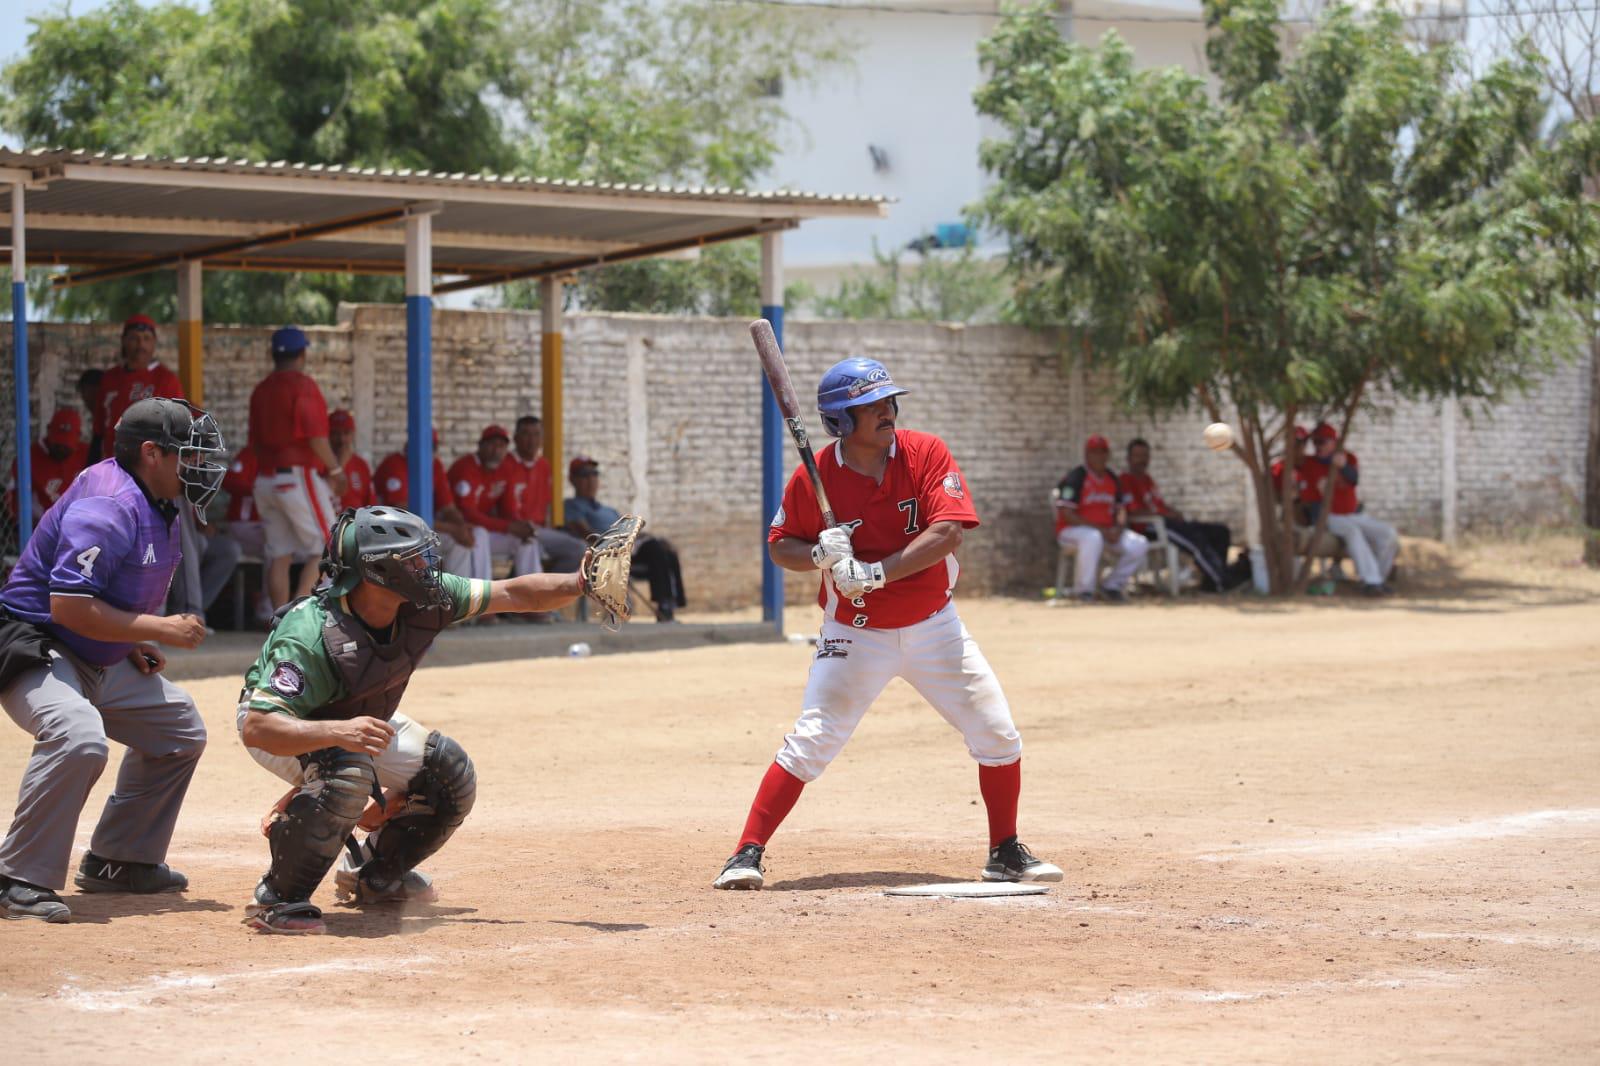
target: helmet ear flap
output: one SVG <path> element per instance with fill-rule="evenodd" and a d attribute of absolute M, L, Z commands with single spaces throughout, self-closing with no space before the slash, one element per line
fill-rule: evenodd
<path fill-rule="evenodd" d="M 329 534 L 319 566 L 320 572 L 329 578 L 331 584 L 338 585 L 340 577 L 351 564 L 343 559 L 344 536 L 356 517 L 356 510 L 347 508 L 336 519 Z"/>
<path fill-rule="evenodd" d="M 854 430 L 854 419 L 847 409 L 836 413 L 820 412 L 825 429 L 834 437 L 846 437 Z"/>

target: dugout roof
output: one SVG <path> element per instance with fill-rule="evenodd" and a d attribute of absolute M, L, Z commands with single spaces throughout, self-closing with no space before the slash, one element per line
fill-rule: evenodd
<path fill-rule="evenodd" d="M 433 273 L 459 279 L 434 286 L 436 293 L 532 277 L 559 276 L 608 263 L 665 254 L 782 229 L 819 217 L 883 217 L 890 202 L 882 197 L 574 181 L 508 175 L 448 173 L 206 158 L 163 158 L 55 149 L 20 151 L 0 146 L 0 182 L 24 182 L 27 188 L 26 249 L 28 263 L 73 268 L 58 284 L 76 284 L 202 260 L 207 269 L 405 273 L 404 219 L 419 212 L 432 214 Z M 10 233 L 11 215 L 0 210 L 0 231 Z"/>

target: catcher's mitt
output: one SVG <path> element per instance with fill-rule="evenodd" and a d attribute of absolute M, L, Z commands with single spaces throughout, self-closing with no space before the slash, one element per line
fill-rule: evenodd
<path fill-rule="evenodd" d="M 644 518 L 634 515 L 625 515 L 603 532 L 593 537 L 580 565 L 580 580 L 583 593 L 598 604 L 606 614 L 605 625 L 614 630 L 630 618 L 629 581 L 634 544 L 645 524 Z"/>

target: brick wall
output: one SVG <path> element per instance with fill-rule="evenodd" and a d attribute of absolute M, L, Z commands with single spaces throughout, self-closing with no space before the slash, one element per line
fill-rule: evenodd
<path fill-rule="evenodd" d="M 803 398 L 828 364 L 853 352 L 883 359 L 912 394 L 903 405 L 902 424 L 942 435 L 963 467 L 985 524 L 969 536 L 962 553 L 963 587 L 972 590 L 1042 586 L 1053 572 L 1046 497 L 1090 432 L 1106 432 L 1118 453 L 1133 435 L 1151 440 L 1162 490 L 1179 508 L 1243 529 L 1246 492 L 1241 464 L 1198 443 L 1205 418 L 1199 411 L 1156 419 L 1116 410 L 1103 380 L 1063 366 L 1053 337 L 1015 327 L 790 321 L 785 328 L 791 371 Z M 567 320 L 565 454 L 590 453 L 602 463 L 601 498 L 621 508 L 637 507 L 681 549 L 691 598 L 701 604 L 748 604 L 758 600 L 762 515 L 759 490 L 759 403 L 763 382 L 742 321 L 631 315 L 573 315 Z M 1581 486 L 1590 376 L 1586 362 L 1556 370 L 1534 392 L 1486 410 L 1461 408 L 1453 433 L 1459 522 L 1463 528 L 1570 521 Z M 539 318 L 518 312 L 438 311 L 434 320 L 435 413 L 445 463 L 473 447 L 483 425 L 540 410 Z M 398 306 L 345 307 L 336 326 L 310 329 L 309 367 L 333 406 L 347 406 L 358 415 L 358 447 L 373 463 L 405 442 L 404 313 Z M 1363 495 L 1373 512 L 1418 535 L 1440 534 L 1447 451 L 1440 405 L 1400 402 L 1359 420 L 1350 443 L 1363 462 Z M 30 328 L 35 420 L 76 399 L 73 384 L 83 368 L 110 365 L 117 351 L 116 327 L 43 323 Z M 270 367 L 266 328 L 210 327 L 206 335 L 206 400 L 231 440 L 244 440 L 249 392 Z M 175 338 L 162 330 L 159 357 L 176 365 Z M 787 581 L 791 602 L 810 598 L 812 582 Z M 0 413 L 8 461 L 10 403 Z M 0 337 L 0 351 L 9 366 L 9 332 Z M 826 441 L 819 420 L 811 419 L 813 438 Z"/>

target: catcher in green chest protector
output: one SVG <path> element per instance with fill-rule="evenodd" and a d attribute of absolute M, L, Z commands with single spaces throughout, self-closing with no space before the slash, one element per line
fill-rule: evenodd
<path fill-rule="evenodd" d="M 252 758 L 293 786 L 263 822 L 272 860 L 246 909 L 246 925 L 263 933 L 324 933 L 321 911 L 309 900 L 334 864 L 339 895 L 361 904 L 434 901 L 438 895 L 430 879 L 415 867 L 443 845 L 472 809 L 477 785 L 472 762 L 454 739 L 420 725 L 397 710 L 409 678 L 440 631 L 451 624 L 490 613 L 555 611 L 586 594 L 598 603 L 613 627 L 628 618 L 627 582 L 632 546 L 644 522 L 626 515 L 592 543 L 577 574 L 534 574 L 493 582 L 464 578 L 438 570 L 436 535 L 415 515 L 399 508 L 371 507 L 345 511 L 333 525 L 322 562 L 328 585 L 281 611 L 258 658 L 247 674 L 236 717 L 240 735 Z"/>

